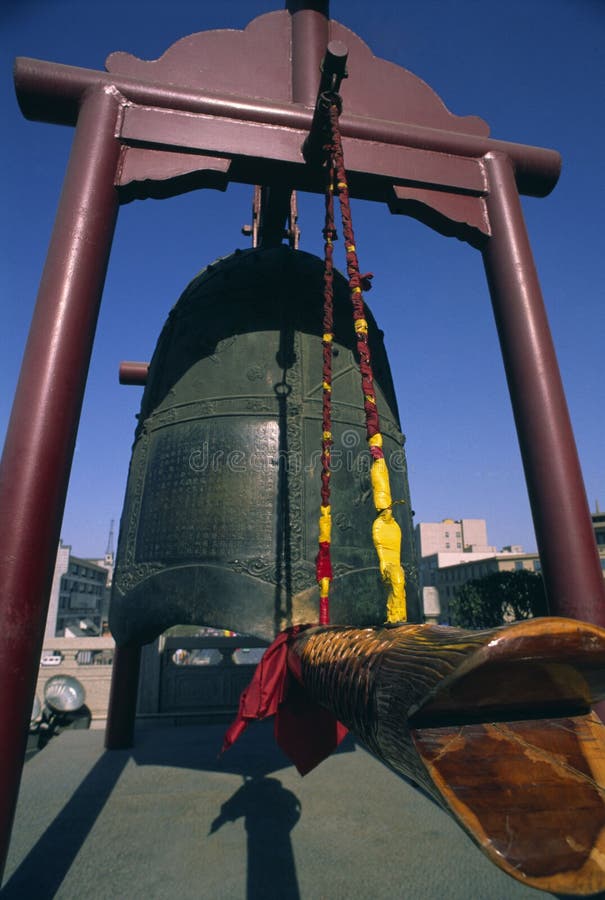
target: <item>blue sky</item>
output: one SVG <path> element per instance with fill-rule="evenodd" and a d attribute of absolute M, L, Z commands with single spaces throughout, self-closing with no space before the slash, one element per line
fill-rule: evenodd
<path fill-rule="evenodd" d="M 591 508 L 597 499 L 605 507 L 604 347 L 605 334 L 603 209 L 605 205 L 603 150 L 605 143 L 605 6 L 598 0 L 416 0 L 404 3 L 331 0 L 330 15 L 363 37 L 376 55 L 390 60 L 420 76 L 438 93 L 453 113 L 481 115 L 497 138 L 555 148 L 563 154 L 563 173 L 553 193 L 545 199 L 522 199 L 564 381 Z M 463 517 L 487 518 L 490 541 L 498 546 L 517 542 L 533 550 L 535 540 L 499 348 L 480 254 L 461 242 L 439 236 L 411 219 L 391 216 L 385 206 L 356 202 L 353 209 L 362 270 L 376 273 L 369 303 L 386 337 L 407 445 L 411 492 L 417 522 Z M 0 254 L 2 285 L 0 316 L 0 434 L 4 434 L 73 133 L 69 128 L 28 122 L 21 116 L 14 95 L 11 68 L 17 54 L 101 70 L 108 53 L 122 49 L 146 59 L 156 58 L 177 39 L 193 32 L 222 27 L 241 28 L 257 15 L 282 7 L 279 0 L 224 0 L 220 3 L 180 2 L 83 3 L 72 0 L 4 0 L 0 9 L 0 99 L 4 138 L 0 151 L 5 179 Z M 225 192 L 197 192 L 167 201 L 137 201 L 121 209 L 109 268 L 61 535 L 79 556 L 103 554 L 111 518 L 119 520 L 141 388 L 118 385 L 117 372 L 121 359 L 149 360 L 166 315 L 190 279 L 210 261 L 248 243 L 239 230 L 250 218 L 251 188 L 234 184 Z M 320 252 L 321 197 L 299 197 L 303 250 Z"/>

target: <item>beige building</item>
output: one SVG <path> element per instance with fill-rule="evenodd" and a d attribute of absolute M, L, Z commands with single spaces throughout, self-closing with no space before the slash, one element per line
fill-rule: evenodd
<path fill-rule="evenodd" d="M 477 562 L 492 557 L 497 552 L 495 547 L 488 543 L 486 519 L 454 519 L 448 518 L 436 523 L 419 523 L 415 530 L 416 547 L 419 564 L 419 579 L 425 619 L 432 622 L 447 621 L 444 617 L 443 603 L 439 588 L 439 571 L 443 568 L 473 562 Z"/>
<path fill-rule="evenodd" d="M 470 552 L 481 553 L 491 553 L 496 552 L 496 548 L 488 543 L 486 520 L 482 519 L 462 519 L 456 520 L 447 518 L 437 523 L 419 523 L 415 530 L 417 550 L 419 558 L 439 553 L 466 553 Z"/>
<path fill-rule="evenodd" d="M 432 622 L 449 623 L 449 605 L 461 586 L 469 581 L 481 578 L 495 572 L 519 570 L 523 569 L 536 573 L 542 571 L 538 553 L 524 553 L 520 545 L 505 546 L 498 552 L 487 544 L 487 530 L 485 520 L 458 520 L 446 519 L 439 523 L 420 523 L 416 528 L 416 536 L 419 559 L 420 578 L 425 620 Z M 605 578 L 605 513 L 601 512 L 597 504 L 592 520 L 603 573 Z M 467 549 L 460 549 L 457 543 L 462 543 Z M 456 543 L 456 549 L 452 549 L 452 543 Z"/>

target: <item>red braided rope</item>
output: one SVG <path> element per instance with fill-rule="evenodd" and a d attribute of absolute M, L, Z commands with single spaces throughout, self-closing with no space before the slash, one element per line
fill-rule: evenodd
<path fill-rule="evenodd" d="M 382 578 L 388 586 L 387 609 L 387 622 L 392 623 L 406 620 L 405 574 L 401 565 L 401 529 L 393 517 L 388 469 L 382 448 L 383 439 L 380 429 L 368 334 L 368 325 L 362 289 L 369 289 L 369 275 L 360 275 L 351 217 L 350 200 L 339 127 L 340 97 L 323 95 L 329 104 L 330 144 L 325 148 L 328 154 L 326 167 L 330 175 L 326 208 L 332 213 L 331 197 L 335 188 L 339 195 L 351 302 L 364 401 L 367 440 L 373 460 L 371 471 L 373 501 L 378 514 L 372 526 L 372 537 L 377 554 Z M 329 554 L 331 523 L 330 506 L 322 506 L 320 518 L 320 553 L 317 559 L 318 573 L 324 563 L 328 572 L 329 556 L 322 555 L 322 542 L 328 542 L 324 552 Z M 320 605 L 328 593 L 331 577 L 331 566 L 329 576 L 320 580 Z M 329 478 L 329 446 L 323 446 L 326 483 Z M 326 263 L 331 277 L 332 255 L 330 245 L 326 250 Z M 329 418 L 324 418 L 324 440 L 332 437 L 328 427 Z M 325 416 L 329 415 L 329 406 L 324 408 Z M 331 344 L 331 334 L 324 336 Z M 332 387 L 326 380 L 324 389 Z M 331 243 L 326 236 L 326 245 Z"/>
<path fill-rule="evenodd" d="M 333 442 L 331 436 L 331 403 L 332 371 L 333 304 L 333 243 L 335 239 L 333 195 L 332 185 L 334 169 L 330 169 L 328 186 L 326 190 L 325 201 L 324 254 L 325 254 L 324 273 L 323 341 L 322 339 L 323 365 L 322 422 L 321 495 L 322 505 L 328 506 L 330 502 L 330 449 Z"/>
<path fill-rule="evenodd" d="M 333 243 L 335 239 L 333 193 L 334 169 L 331 162 L 327 169 L 328 176 L 325 195 L 324 258 L 324 295 L 322 352 L 323 357 L 322 378 L 323 383 L 322 398 L 321 486 L 321 505 L 329 511 L 330 501 L 330 462 L 331 448 L 333 441 L 331 431 L 332 354 L 333 320 Z M 321 586 L 323 579 L 332 580 L 333 575 L 330 550 L 330 540 L 321 540 L 320 534 L 319 549 L 316 559 L 316 579 Z M 329 597 L 327 590 L 320 590 L 319 624 L 330 625 Z M 328 146 L 326 150 L 332 159 L 332 149 Z"/>
<path fill-rule="evenodd" d="M 335 102 L 330 105 L 329 114 L 332 137 L 332 163 L 335 169 L 336 181 L 340 205 L 350 291 L 360 366 L 366 423 L 366 434 L 369 439 L 380 432 L 369 343 L 362 290 L 363 282 L 369 277 L 360 275 L 351 216 L 350 201 L 342 148 L 342 141 L 339 128 L 339 108 Z M 370 446 L 372 457 L 376 459 L 385 456 L 380 446 Z"/>

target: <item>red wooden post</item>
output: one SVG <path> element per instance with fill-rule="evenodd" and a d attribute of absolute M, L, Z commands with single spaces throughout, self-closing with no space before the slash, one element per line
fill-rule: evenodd
<path fill-rule="evenodd" d="M 131 748 L 133 742 L 140 664 L 141 646 L 128 646 L 116 647 L 113 662 L 111 687 L 105 737 L 105 747 L 110 750 Z"/>
<path fill-rule="evenodd" d="M 504 154 L 488 153 L 484 160 L 489 182 L 487 205 L 492 234 L 484 250 L 484 260 L 508 382 L 525 472 L 544 578 L 552 614 L 571 617 L 605 626 L 605 589 L 580 467 L 557 361 L 521 207 L 512 164 Z"/>
<path fill-rule="evenodd" d="M 286 7 L 292 16 L 292 98 L 295 103 L 301 103 L 313 108 L 315 104 L 322 60 L 329 38 L 329 3 L 325 0 L 310 3 L 299 0 L 288 0 Z"/>
<path fill-rule="evenodd" d="M 4 866 L 19 787 L 51 585 L 74 446 L 104 280 L 118 208 L 118 196 L 114 181 L 120 146 L 114 135 L 118 110 L 117 91 L 101 87 L 86 94 L 82 101 L 74 141 L 24 358 L 0 470 L 0 548 L 0 582 L 3 590 L 0 599 L 0 682 L 3 694 L 3 708 L 0 720 L 0 874 Z"/>

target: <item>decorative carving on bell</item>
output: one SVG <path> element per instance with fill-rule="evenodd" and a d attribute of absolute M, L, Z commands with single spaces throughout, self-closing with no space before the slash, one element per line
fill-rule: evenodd
<path fill-rule="evenodd" d="M 209 266 L 191 282 L 168 317 L 151 362 L 133 449 L 120 532 L 109 625 L 118 644 L 149 641 L 173 624 L 193 623 L 223 627 L 269 639 L 287 625 L 318 620 L 318 593 L 314 565 L 318 536 L 322 372 L 321 361 L 323 262 L 310 254 L 281 247 L 238 252 Z M 332 494 L 334 579 L 331 590 L 331 613 L 333 622 L 358 626 L 384 621 L 385 597 L 370 531 L 374 518 L 361 391 L 347 282 L 336 274 L 333 403 Z M 411 510 L 403 442 L 390 371 L 380 333 L 369 314 L 372 354 L 386 458 L 390 465 L 393 498 L 406 501 L 393 507 L 402 529 L 410 620 L 418 622 L 419 612 Z"/>

